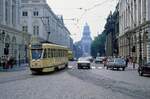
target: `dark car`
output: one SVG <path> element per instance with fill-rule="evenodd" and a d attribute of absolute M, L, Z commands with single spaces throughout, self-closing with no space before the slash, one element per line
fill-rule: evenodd
<path fill-rule="evenodd" d="M 139 66 L 138 71 L 139 75 L 142 76 L 144 75 L 142 74 L 150 74 L 150 62 L 147 63 L 143 65 Z"/>

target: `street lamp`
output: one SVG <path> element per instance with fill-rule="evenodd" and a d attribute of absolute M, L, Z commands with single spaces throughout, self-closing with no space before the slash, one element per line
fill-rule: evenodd
<path fill-rule="evenodd" d="M 127 36 L 128 44 L 129 48 L 128 46 L 129 50 L 128 54 L 130 57 L 130 37 L 128 33 L 125 35 Z"/>
<path fill-rule="evenodd" d="M 142 64 L 142 45 L 141 42 L 142 44 L 141 37 L 141 33 L 142 29 L 140 29 L 139 34 L 139 66 L 143 65 Z"/>

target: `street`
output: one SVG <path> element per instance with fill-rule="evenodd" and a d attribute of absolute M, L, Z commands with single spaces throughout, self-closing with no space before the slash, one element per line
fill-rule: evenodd
<path fill-rule="evenodd" d="M 13 72 L 1 72 L 0 75 L 0 99 L 118 99 L 149 99 L 150 95 L 149 93 L 150 91 L 150 80 L 148 76 L 143 77 L 139 76 L 136 69 L 132 69 L 131 67 L 128 67 L 125 71 L 107 70 L 103 67 L 103 64 L 98 64 L 92 63 L 92 69 L 77 69 L 76 64 L 76 62 L 70 62 L 68 68 L 69 69 L 66 69 L 51 73 L 47 74 L 37 75 L 32 75 L 28 67 L 26 70 L 17 71 Z"/>

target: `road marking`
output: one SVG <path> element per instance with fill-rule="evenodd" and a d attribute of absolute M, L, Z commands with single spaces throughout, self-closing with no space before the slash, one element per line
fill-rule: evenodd
<path fill-rule="evenodd" d="M 93 69 L 96 69 L 96 67 L 94 66 L 90 67 Z"/>
<path fill-rule="evenodd" d="M 74 67 L 72 66 L 68 66 L 69 69 L 70 67 L 70 69 Z"/>
<path fill-rule="evenodd" d="M 94 69 L 103 69 L 103 67 L 92 66 L 91 68 Z"/>
<path fill-rule="evenodd" d="M 102 69 L 104 67 L 97 67 L 98 69 Z"/>
<path fill-rule="evenodd" d="M 93 66 L 91 66 L 91 69 L 103 69 L 103 67 Z M 68 68 L 71 69 L 76 69 L 74 68 L 78 69 L 76 68 L 78 67 L 74 66 L 69 65 Z"/>

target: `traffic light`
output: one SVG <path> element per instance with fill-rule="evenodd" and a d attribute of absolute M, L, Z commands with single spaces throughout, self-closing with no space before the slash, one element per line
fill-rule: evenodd
<path fill-rule="evenodd" d="M 136 49 L 134 45 L 132 48 L 132 52 L 136 52 Z"/>
<path fill-rule="evenodd" d="M 6 48 L 4 48 L 4 54 L 7 55 L 9 54 L 9 50 L 6 46 Z"/>

